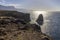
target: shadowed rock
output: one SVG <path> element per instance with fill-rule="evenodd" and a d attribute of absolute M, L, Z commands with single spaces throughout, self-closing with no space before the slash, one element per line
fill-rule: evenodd
<path fill-rule="evenodd" d="M 14 11 L 0 11 L 0 16 L 5 16 L 14 17 L 20 19 L 22 19 L 26 22 L 30 22 L 30 14 L 29 13 L 25 13 Z"/>
<path fill-rule="evenodd" d="M 44 15 L 40 14 L 36 21 L 39 25 L 42 25 L 44 20 L 43 21 L 43 16 Z"/>

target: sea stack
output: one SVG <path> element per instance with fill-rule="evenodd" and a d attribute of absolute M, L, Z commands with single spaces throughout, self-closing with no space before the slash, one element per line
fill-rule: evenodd
<path fill-rule="evenodd" d="M 36 21 L 39 25 L 42 25 L 44 20 L 43 17 L 42 13 L 41 15 L 40 13 Z"/>

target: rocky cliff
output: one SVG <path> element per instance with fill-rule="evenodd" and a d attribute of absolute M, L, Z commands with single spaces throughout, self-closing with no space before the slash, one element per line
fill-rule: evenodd
<path fill-rule="evenodd" d="M 30 20 L 30 14 L 26 13 L 19 12 L 15 11 L 7 11 L 3 10 L 5 11 L 1 10 L 0 11 L 0 16 L 11 16 L 19 19 L 23 19 L 25 22 L 29 22 Z M 27 19 L 28 19 L 28 20 L 27 21 Z"/>
<path fill-rule="evenodd" d="M 41 30 L 40 26 L 39 26 L 35 24 L 30 24 L 29 21 L 30 21 L 29 14 L 27 17 L 26 14 L 21 13 L 17 12 L 13 11 L 15 12 L 11 11 L 0 11 L 0 40 L 52 40 L 52 38 L 45 34 L 41 32 Z M 25 18 L 25 16 L 26 16 L 26 17 Z"/>

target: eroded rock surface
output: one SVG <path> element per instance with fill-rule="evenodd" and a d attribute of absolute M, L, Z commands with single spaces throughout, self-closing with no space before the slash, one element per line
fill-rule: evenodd
<path fill-rule="evenodd" d="M 30 21 L 29 15 L 26 16 L 25 14 L 17 12 L 13 11 L 15 12 L 7 11 L 2 12 L 4 11 L 0 11 L 0 40 L 52 40 L 52 38 L 45 34 L 41 32 L 41 30 L 40 26 L 39 26 L 35 24 L 31 24 L 29 23 Z"/>

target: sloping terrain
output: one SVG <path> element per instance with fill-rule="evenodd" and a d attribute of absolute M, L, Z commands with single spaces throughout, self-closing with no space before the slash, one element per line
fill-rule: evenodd
<path fill-rule="evenodd" d="M 52 40 L 52 38 L 41 32 L 41 30 L 40 26 L 39 26 L 35 24 L 31 24 L 29 23 L 30 19 L 28 15 L 27 17 L 29 18 L 24 17 L 27 15 L 25 14 L 14 11 L 0 11 L 0 40 Z M 28 20 L 29 20 L 29 21 L 28 22 Z"/>

